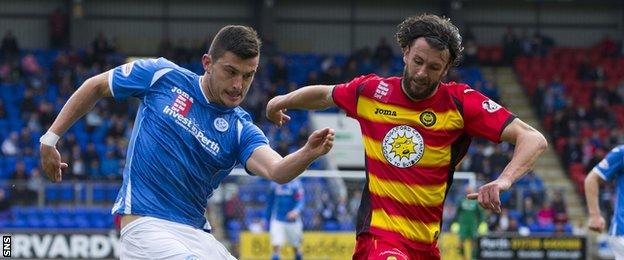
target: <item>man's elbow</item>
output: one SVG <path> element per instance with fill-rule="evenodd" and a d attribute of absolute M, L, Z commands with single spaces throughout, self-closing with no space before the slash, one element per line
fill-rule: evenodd
<path fill-rule="evenodd" d="M 587 190 L 588 187 L 596 185 L 597 186 L 602 180 L 601 178 L 596 171 L 592 170 L 585 178 L 584 180 L 584 184 Z"/>
<path fill-rule="evenodd" d="M 271 169 L 269 169 L 265 175 L 266 178 L 270 180 L 279 184 L 284 184 L 289 182 L 291 180 L 282 174 L 279 173 L 279 170 L 280 171 L 278 167 L 271 167 Z"/>
<path fill-rule="evenodd" d="M 547 140 L 541 133 L 537 132 L 537 142 L 538 152 L 541 153 L 542 153 L 548 148 L 549 144 Z"/>

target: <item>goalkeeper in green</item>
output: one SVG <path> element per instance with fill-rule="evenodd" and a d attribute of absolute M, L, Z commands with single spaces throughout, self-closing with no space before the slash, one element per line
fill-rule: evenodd
<path fill-rule="evenodd" d="M 479 205 L 478 201 L 464 198 L 457 206 L 454 222 L 458 224 L 459 228 L 459 235 L 461 243 L 461 251 L 463 251 L 464 259 L 472 259 L 474 241 L 477 237 L 483 227 L 487 227 L 485 223 L 485 212 Z M 473 187 L 467 184 L 466 189 L 466 194 L 471 194 L 473 191 Z"/>

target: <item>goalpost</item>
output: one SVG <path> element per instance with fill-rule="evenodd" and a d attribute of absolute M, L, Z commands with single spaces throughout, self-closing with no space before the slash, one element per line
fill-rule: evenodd
<path fill-rule="evenodd" d="M 366 180 L 365 171 L 349 170 L 308 170 L 298 177 L 303 183 L 305 194 L 305 205 L 302 215 L 306 236 L 314 237 L 303 241 L 312 243 L 303 247 L 308 253 L 324 259 L 339 259 L 350 258 L 354 244 L 354 235 L 357 212 Z M 265 259 L 270 256 L 270 248 L 266 227 L 266 200 L 268 195 L 270 182 L 265 179 L 247 174 L 243 169 L 237 168 L 225 179 L 209 202 L 209 219 L 215 230 L 215 234 L 230 247 L 231 252 L 239 252 L 240 259 Z M 452 186 L 447 195 L 444 212 L 455 212 L 454 204 L 465 196 L 464 185 L 476 185 L 476 175 L 471 172 L 455 172 Z M 243 203 L 236 213 L 232 217 L 231 206 L 227 204 L 237 200 Z M 450 224 L 443 221 L 443 233 L 448 231 Z M 324 250 L 321 248 L 329 246 L 337 250 Z M 314 241 L 327 241 L 331 241 L 330 245 Z M 289 255 L 287 248 L 284 255 Z M 324 253 L 331 254 L 325 258 Z"/>

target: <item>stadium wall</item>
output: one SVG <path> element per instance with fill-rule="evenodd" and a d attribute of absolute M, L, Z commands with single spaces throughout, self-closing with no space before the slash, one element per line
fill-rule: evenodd
<path fill-rule="evenodd" d="M 416 4 L 412 1 L 335 1 L 323 0 L 315 1 L 292 0 L 288 1 L 274 1 L 274 38 L 282 50 L 292 52 L 347 53 L 365 46 L 375 46 L 380 37 L 392 38 L 397 23 L 407 16 L 425 12 L 440 14 L 445 10 L 463 28 L 467 26 L 471 28 L 480 44 L 492 45 L 500 43 L 502 34 L 509 25 L 515 28 L 518 33 L 524 29 L 531 35 L 537 26 L 546 34 L 562 45 L 585 46 L 595 43 L 606 34 L 619 38 L 622 32 L 623 6 L 617 1 L 493 1 L 489 0 L 469 1 L 441 1 L 449 3 L 460 3 L 444 7 L 440 1 L 420 1 Z M 234 23 L 252 24 L 259 19 L 256 1 L 234 0 L 224 2 L 216 1 L 183 0 L 95 1 L 80 1 L 84 17 L 72 19 L 72 45 L 84 48 L 101 31 L 110 39 L 117 38 L 124 51 L 130 54 L 155 54 L 159 41 L 168 34 L 175 44 L 179 42 L 187 44 L 203 40 L 225 24 Z M 22 1 L 0 0 L 0 34 L 12 28 L 23 48 L 44 48 L 48 46 L 47 17 L 56 7 L 71 9 L 64 0 L 50 1 L 36 0 Z"/>

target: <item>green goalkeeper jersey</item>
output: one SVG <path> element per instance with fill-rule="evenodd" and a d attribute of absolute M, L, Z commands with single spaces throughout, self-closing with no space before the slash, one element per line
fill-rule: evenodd
<path fill-rule="evenodd" d="M 476 237 L 478 229 L 479 224 L 485 219 L 485 215 L 484 211 L 480 208 L 476 200 L 472 200 L 464 199 L 458 206 L 455 218 L 459 225 L 460 229 L 459 228 L 460 237 L 463 239 L 468 238 L 472 238 Z"/>

